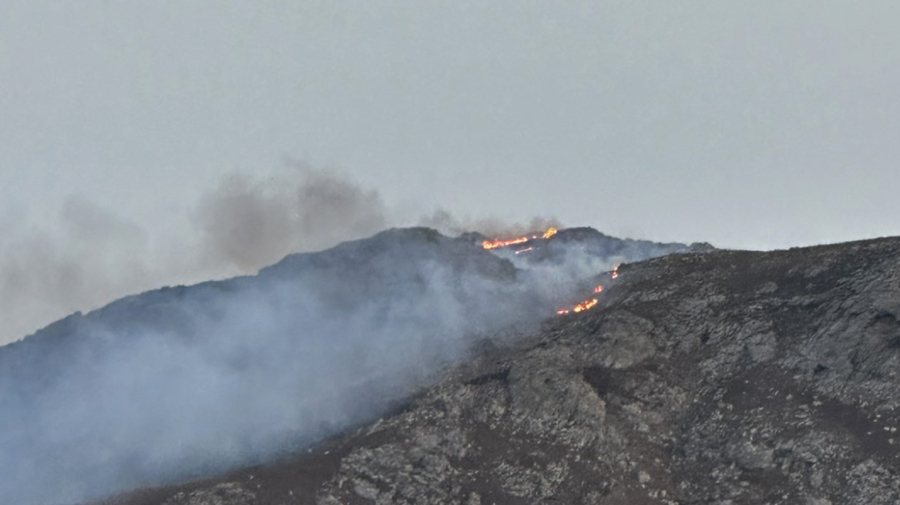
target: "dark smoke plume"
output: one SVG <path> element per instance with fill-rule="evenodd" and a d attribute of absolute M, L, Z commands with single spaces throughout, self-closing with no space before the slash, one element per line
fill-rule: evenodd
<path fill-rule="evenodd" d="M 289 253 L 319 250 L 335 245 L 341 241 L 365 237 L 384 229 L 388 222 L 385 206 L 377 192 L 373 190 L 365 190 L 333 170 L 314 169 L 304 165 L 295 164 L 293 171 L 287 176 L 258 181 L 242 175 L 235 175 L 223 182 L 218 190 L 202 199 L 197 214 L 197 220 L 207 253 L 216 259 L 233 265 L 243 272 L 250 272 L 275 262 Z"/>
<path fill-rule="evenodd" d="M 198 233 L 191 236 L 152 236 L 146 229 L 80 197 L 71 197 L 63 204 L 57 232 L 35 231 L 24 224 L 22 216 L 9 211 L 0 218 L 0 322 L 0 345 L 17 340 L 41 326 L 74 312 L 94 309 L 119 297 L 166 285 L 252 273 L 294 252 L 321 250 L 345 240 L 367 236 L 388 227 L 387 211 L 376 190 L 364 190 L 335 170 L 315 169 L 296 164 L 293 168 L 263 181 L 239 174 L 230 176 L 196 203 L 192 223 Z"/>
<path fill-rule="evenodd" d="M 290 161 L 286 168 L 267 178 L 234 173 L 197 201 L 190 221 L 196 234 L 162 236 L 82 198 L 73 197 L 66 201 L 60 214 L 59 232 L 35 231 L 21 224 L 22 217 L 11 212 L 0 217 L 0 321 L 0 345 L 16 340 L 42 326 L 74 312 L 92 310 L 119 297 L 163 286 L 253 273 L 291 253 L 321 250 L 347 240 L 361 238 L 402 223 L 393 217 L 377 191 L 362 187 L 335 169 L 316 169 L 303 162 Z M 497 219 L 460 219 L 440 210 L 431 215 L 411 221 L 453 235 L 475 230 L 492 237 L 512 236 L 560 224 L 554 220 L 538 218 L 524 224 L 510 224 Z"/>

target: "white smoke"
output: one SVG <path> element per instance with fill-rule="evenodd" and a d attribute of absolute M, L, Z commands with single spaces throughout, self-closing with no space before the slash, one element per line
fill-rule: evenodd
<path fill-rule="evenodd" d="M 198 476 L 235 466 L 262 462 L 282 452 L 298 448 L 375 415 L 429 381 L 443 366 L 463 358 L 474 340 L 511 325 L 529 323 L 552 309 L 509 263 L 472 244 L 444 237 L 427 228 L 386 232 L 366 241 L 347 243 L 324 253 L 295 256 L 254 276 L 185 288 L 172 288 L 124 299 L 92 314 L 74 316 L 22 342 L 5 347 L 0 355 L 0 471 L 0 502 L 23 504 L 71 503 L 112 492 Z"/>

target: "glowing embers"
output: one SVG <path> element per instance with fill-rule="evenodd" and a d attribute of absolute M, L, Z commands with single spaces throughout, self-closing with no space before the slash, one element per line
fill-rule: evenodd
<path fill-rule="evenodd" d="M 509 240 L 493 240 L 495 241 L 486 240 L 482 243 L 483 249 L 490 250 L 525 243 L 531 240 L 536 240 L 539 236 L 534 235 L 529 238 L 529 236 L 524 236 Z M 543 239 L 549 239 L 559 231 L 555 228 L 550 228 L 540 237 Z"/>

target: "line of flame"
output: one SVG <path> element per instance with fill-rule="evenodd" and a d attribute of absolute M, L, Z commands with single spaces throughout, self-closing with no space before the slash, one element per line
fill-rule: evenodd
<path fill-rule="evenodd" d="M 557 315 L 565 315 L 571 313 L 576 313 L 589 310 L 598 304 L 598 298 L 594 298 L 582 302 L 569 309 L 561 309 L 556 311 Z M 617 264 L 610 273 L 611 279 L 616 279 L 618 276 L 618 271 L 619 265 Z M 596 294 L 602 293 L 605 289 L 603 285 L 597 285 L 593 291 Z"/>
<path fill-rule="evenodd" d="M 513 245 L 525 243 L 532 239 L 537 239 L 538 235 L 533 235 L 530 240 L 529 236 L 524 236 L 509 240 L 504 240 L 496 239 L 492 241 L 486 240 L 482 243 L 483 249 L 490 250 L 503 247 L 507 247 Z M 555 228 L 549 228 L 540 238 L 547 240 L 557 234 L 558 230 Z"/>

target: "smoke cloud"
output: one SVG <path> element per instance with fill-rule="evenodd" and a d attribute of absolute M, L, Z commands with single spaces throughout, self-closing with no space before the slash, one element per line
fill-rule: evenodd
<path fill-rule="evenodd" d="M 265 178 L 233 173 L 196 202 L 185 229 L 194 230 L 194 234 L 155 233 L 81 197 L 70 197 L 64 204 L 60 214 L 58 230 L 34 230 L 20 213 L 9 210 L 0 215 L 0 322 L 0 345 L 20 339 L 38 328 L 74 312 L 93 310 L 119 297 L 159 287 L 254 273 L 291 253 L 322 250 L 346 240 L 361 238 L 407 222 L 395 217 L 376 190 L 361 187 L 338 170 L 312 167 L 301 161 L 290 161 L 287 167 Z M 558 225 L 555 220 L 537 218 L 528 223 L 510 224 L 497 219 L 461 219 L 443 210 L 411 221 L 453 235 L 476 230 L 490 236 L 508 236 Z"/>
<path fill-rule="evenodd" d="M 21 216 L 7 222 L 0 245 L 0 319 L 4 323 L 0 329 L 0 344 L 16 339 L 44 324 L 80 309 L 93 307 L 130 291 L 148 289 L 160 280 L 150 267 L 148 238 L 141 228 L 117 218 L 112 214 L 82 199 L 72 197 L 65 202 L 60 217 L 60 233 L 30 232 L 21 224 Z"/>
<path fill-rule="evenodd" d="M 281 176 L 262 181 L 256 181 L 244 175 L 235 175 L 223 182 L 217 191 L 202 198 L 197 213 L 197 222 L 204 241 L 205 252 L 215 259 L 233 265 L 243 272 L 249 272 L 274 262 L 291 252 L 321 250 L 343 241 L 369 236 L 387 227 L 388 219 L 385 205 L 376 191 L 363 189 L 334 170 L 314 169 L 304 164 L 295 163 L 290 177 Z"/>

